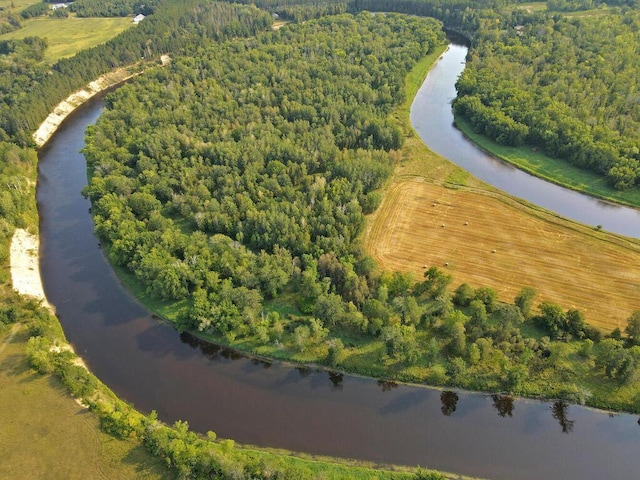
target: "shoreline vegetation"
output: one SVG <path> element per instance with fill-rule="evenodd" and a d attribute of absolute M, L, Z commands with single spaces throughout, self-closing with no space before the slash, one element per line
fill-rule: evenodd
<path fill-rule="evenodd" d="M 622 191 L 611 188 L 603 177 L 591 172 L 580 169 L 567 163 L 562 164 L 560 160 L 551 158 L 529 146 L 512 147 L 499 144 L 488 137 L 475 132 L 466 120 L 459 115 L 454 115 L 454 126 L 470 141 L 482 150 L 498 159 L 531 175 L 560 186 L 613 204 L 630 207 L 640 210 L 640 195 L 634 191 Z"/>

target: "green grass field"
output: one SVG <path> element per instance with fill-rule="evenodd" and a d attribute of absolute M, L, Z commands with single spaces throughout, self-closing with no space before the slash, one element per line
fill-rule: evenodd
<path fill-rule="evenodd" d="M 72 479 L 168 479 L 173 477 L 160 460 L 152 458 L 139 442 L 118 440 L 100 431 L 97 418 L 73 399 L 56 377 L 49 375 L 43 376 L 31 371 L 25 353 L 26 332 L 18 331 L 11 339 L 10 330 L 6 330 L 0 334 L 0 426 L 0 449 L 3 453 L 0 465 L 0 478 L 6 479 L 15 478 L 43 479 L 47 478 Z"/>
<path fill-rule="evenodd" d="M 39 18 L 25 22 L 24 27 L 16 31 L 0 36 L 0 40 L 19 39 L 30 36 L 42 37 L 48 39 L 48 47 L 45 54 L 45 61 L 52 64 L 61 58 L 73 56 L 79 51 L 93 47 L 109 40 L 133 25 L 131 18 L 82 18 L 70 17 L 65 19 L 45 18 Z"/>
<path fill-rule="evenodd" d="M 10 12 L 14 13 L 19 12 L 25 8 L 29 6 L 41 2 L 37 0 L 0 0 L 0 12 Z"/>

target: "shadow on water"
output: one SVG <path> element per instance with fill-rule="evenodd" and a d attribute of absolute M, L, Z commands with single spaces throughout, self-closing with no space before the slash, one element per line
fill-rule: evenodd
<path fill-rule="evenodd" d="M 386 415 L 395 414 L 404 411 L 408 411 L 427 401 L 426 391 L 414 390 L 397 396 L 379 410 L 382 415 Z"/>
<path fill-rule="evenodd" d="M 397 388 L 398 386 L 399 385 L 395 382 L 386 380 L 379 380 L 378 379 L 377 384 L 380 388 L 382 392 L 392 391 L 392 390 Z"/>
<path fill-rule="evenodd" d="M 568 416 L 569 404 L 562 400 L 557 400 L 551 405 L 550 409 L 551 409 L 553 418 L 556 419 L 561 427 L 562 433 L 567 434 L 572 432 L 574 427 L 574 421 L 569 419 Z"/>
<path fill-rule="evenodd" d="M 343 385 L 344 375 L 341 373 L 337 372 L 333 372 L 329 371 L 328 374 L 329 379 L 332 384 L 333 391 L 334 390 L 341 390 L 343 389 Z"/>
<path fill-rule="evenodd" d="M 459 398 L 458 394 L 455 392 L 446 390 L 441 393 L 440 398 L 442 404 L 441 409 L 442 414 L 447 417 L 452 415 L 456 411 Z"/>
<path fill-rule="evenodd" d="M 501 417 L 512 417 L 514 409 L 514 398 L 509 395 L 505 395 L 495 394 L 491 396 L 493 402 L 493 406 L 497 411 L 498 415 Z"/>
<path fill-rule="evenodd" d="M 234 361 L 248 358 L 248 357 L 234 350 L 208 342 L 199 338 L 188 332 L 184 332 L 179 335 L 182 342 L 188 345 L 193 349 L 200 352 L 203 356 L 211 360 L 218 361 L 225 360 Z M 254 358 L 252 360 L 259 363 L 253 363 L 255 364 L 266 363 Z"/>

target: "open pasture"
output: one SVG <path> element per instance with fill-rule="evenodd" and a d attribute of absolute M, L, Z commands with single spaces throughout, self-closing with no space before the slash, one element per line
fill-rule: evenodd
<path fill-rule="evenodd" d="M 436 266 L 453 276 L 452 289 L 465 282 L 475 288 L 485 286 L 495 289 L 501 300 L 511 302 L 522 287 L 531 286 L 539 293 L 535 299 L 555 302 L 566 309 L 573 308 L 581 310 L 589 323 L 606 331 L 619 327 L 623 329 L 630 314 L 640 308 L 640 247 L 638 243 L 574 224 L 523 206 L 499 194 L 473 192 L 468 189 L 452 189 L 418 180 L 409 180 L 392 184 L 377 215 L 372 218 L 366 241 L 366 249 L 384 269 L 415 272 L 417 281 L 422 278 L 425 267 Z"/>
<path fill-rule="evenodd" d="M 0 40 L 19 39 L 31 36 L 46 38 L 49 43 L 45 53 L 45 62 L 53 63 L 61 58 L 70 57 L 82 50 L 104 43 L 133 25 L 132 18 L 84 18 L 70 17 L 61 19 L 53 18 L 37 18 L 24 23 L 24 27 L 16 31 L 0 36 Z"/>
<path fill-rule="evenodd" d="M 33 4 L 40 3 L 38 0 L 0 0 L 0 12 L 7 12 L 16 13 Z"/>
<path fill-rule="evenodd" d="M 53 375 L 40 375 L 31 370 L 24 352 L 27 336 L 24 327 L 14 326 L 13 330 L 3 330 L 0 334 L 0 423 L 0 451 L 4 452 L 0 466 L 0 479 L 168 479 L 173 477 L 160 460 L 152 458 L 138 440 L 119 440 L 100 431 L 97 417 L 81 406 L 68 394 L 65 387 Z"/>

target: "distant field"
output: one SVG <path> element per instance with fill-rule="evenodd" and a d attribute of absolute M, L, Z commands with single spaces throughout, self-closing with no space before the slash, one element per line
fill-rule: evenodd
<path fill-rule="evenodd" d="M 48 39 L 48 47 L 45 54 L 45 61 L 51 64 L 61 58 L 73 56 L 79 51 L 104 43 L 133 25 L 131 18 L 82 18 L 70 17 L 65 19 L 39 18 L 25 22 L 24 27 L 16 31 L 0 36 L 0 39 L 18 39 L 30 36 L 42 37 Z"/>
<path fill-rule="evenodd" d="M 50 375 L 42 376 L 31 371 L 23 354 L 26 337 L 22 331 L 7 343 L 8 332 L 0 333 L 0 436 L 0 450 L 2 454 L 0 465 L 0 478 L 5 479 L 146 479 L 166 479 L 173 478 L 160 461 L 152 458 L 141 445 L 131 441 L 121 441 L 103 433 L 99 429 L 97 418 L 75 402 L 56 378 Z"/>
<path fill-rule="evenodd" d="M 453 289 L 465 281 L 474 287 L 489 286 L 497 291 L 501 300 L 511 301 L 522 287 L 531 285 L 538 293 L 538 300 L 548 300 L 567 308 L 576 308 L 583 311 L 589 323 L 609 331 L 618 326 L 624 328 L 627 319 L 634 310 L 640 309 L 640 245 L 532 211 L 534 215 L 527 213 L 528 209 L 510 201 L 498 194 L 477 193 L 463 189 L 451 189 L 417 180 L 394 183 L 388 191 L 366 239 L 367 250 L 383 268 L 398 271 L 414 271 L 418 279 L 423 276 L 424 266 L 436 266 L 453 275 Z"/>
<path fill-rule="evenodd" d="M 38 3 L 42 2 L 38 0 L 0 0 L 0 11 L 7 11 L 11 8 L 13 12 L 18 12 L 22 10 L 26 7 Z"/>

